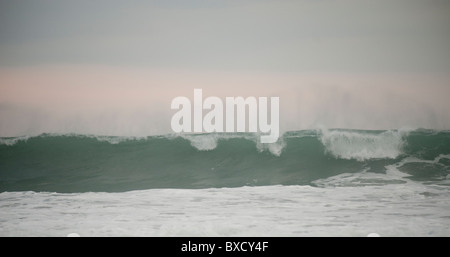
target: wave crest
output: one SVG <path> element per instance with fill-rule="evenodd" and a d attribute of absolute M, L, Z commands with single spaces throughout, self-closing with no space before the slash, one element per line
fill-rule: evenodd
<path fill-rule="evenodd" d="M 198 135 L 187 135 L 181 136 L 184 138 L 190 141 L 191 145 L 200 151 L 208 151 L 213 150 L 217 147 L 218 141 L 218 136 L 215 134 L 200 134 Z"/>
<path fill-rule="evenodd" d="M 376 132 L 362 131 L 322 130 L 320 140 L 324 146 L 326 152 L 337 158 L 346 159 L 353 159 L 359 161 L 365 161 L 371 159 L 395 159 L 404 152 L 402 150 L 405 143 L 405 138 L 409 132 L 403 131 L 392 131 Z"/>
<path fill-rule="evenodd" d="M 16 144 L 21 141 L 25 141 L 25 142 L 31 137 L 27 136 L 23 136 L 21 137 L 16 137 L 4 138 L 0 138 L 0 145 L 4 145 L 11 146 Z"/>
<path fill-rule="evenodd" d="M 403 149 L 409 132 L 401 130 L 395 131 L 368 131 L 346 130 L 331 130 L 323 129 L 319 131 L 303 131 L 287 132 L 281 136 L 276 143 L 267 144 L 263 144 L 259 142 L 257 134 L 245 133 L 237 133 L 227 134 L 223 133 L 197 134 L 186 134 L 182 135 L 174 134 L 146 137 L 100 136 L 96 135 L 60 134 L 43 134 L 34 137 L 30 136 L 17 137 L 13 138 L 0 138 L 0 145 L 12 146 L 20 142 L 26 142 L 32 138 L 63 137 L 89 138 L 95 139 L 99 142 L 106 142 L 112 144 L 118 144 L 131 141 L 147 141 L 153 138 L 163 138 L 172 139 L 180 137 L 190 142 L 190 145 L 199 151 L 209 151 L 217 149 L 221 140 L 242 139 L 250 141 L 254 143 L 258 152 L 268 151 L 275 156 L 281 156 L 289 142 L 296 139 L 311 138 L 316 138 L 323 146 L 326 154 L 330 154 L 336 158 L 341 159 L 364 161 L 372 159 L 394 159 L 403 153 Z"/>

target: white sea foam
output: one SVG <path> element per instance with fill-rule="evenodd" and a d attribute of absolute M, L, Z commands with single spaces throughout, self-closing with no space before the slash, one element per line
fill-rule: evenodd
<path fill-rule="evenodd" d="M 404 144 L 404 138 L 408 133 L 404 131 L 387 131 L 379 133 L 372 133 L 356 131 L 330 130 L 322 130 L 320 139 L 327 152 L 338 158 L 347 159 L 354 159 L 359 161 L 363 161 L 371 159 L 379 159 L 388 158 L 393 159 L 402 154 L 402 148 Z"/>
<path fill-rule="evenodd" d="M 276 156 L 280 156 L 282 152 L 286 145 L 285 141 L 284 140 L 282 136 L 277 142 L 268 144 L 264 144 L 257 142 L 256 146 L 257 146 L 258 151 L 261 152 L 268 150 L 271 153 Z"/>
<path fill-rule="evenodd" d="M 268 151 L 276 156 L 280 156 L 286 144 L 282 136 L 276 143 L 260 143 L 258 136 L 259 135 L 246 133 L 247 134 L 216 134 L 212 133 L 212 134 L 183 135 L 182 137 L 190 141 L 191 145 L 198 150 L 203 151 L 207 151 L 216 149 L 218 145 L 218 140 L 226 140 L 238 138 L 246 139 L 255 143 L 256 148 L 259 152 Z"/>
<path fill-rule="evenodd" d="M 407 183 L 408 180 L 402 179 L 407 175 L 399 171 L 395 168 L 387 168 L 386 174 L 382 173 L 376 173 L 368 171 L 368 169 L 357 173 L 343 173 L 338 175 L 323 179 L 319 179 L 312 182 L 312 184 L 321 187 L 325 188 L 342 187 L 355 187 L 376 186 L 380 186 L 390 184 L 402 184 Z"/>
<path fill-rule="evenodd" d="M 448 187 L 433 187 L 412 183 L 377 186 L 327 188 L 306 186 L 278 186 L 196 189 L 156 189 L 118 193 L 77 193 L 71 194 L 23 192 L 5 192 L 0 194 L 0 207 L 2 214 L 0 221 L 0 236 L 66 236 L 73 233 L 83 236 L 279 236 L 357 236 L 364 237 L 372 232 L 385 236 L 450 236 L 450 192 Z"/>
<path fill-rule="evenodd" d="M 0 145 L 6 145 L 10 146 L 14 145 L 19 142 L 21 141 L 25 141 L 25 142 L 31 137 L 27 136 L 23 136 L 21 137 L 4 138 L 0 138 Z"/>
<path fill-rule="evenodd" d="M 155 189 L 117 193 L 71 193 L 73 194 L 22 192 L 4 192 L 0 194 L 0 207 L 2 214 L 0 221 L 0 236 L 62 236 L 71 235 L 94 236 L 258 236 L 262 234 L 269 236 L 370 236 L 378 235 L 387 236 L 450 236 L 450 187 L 436 184 L 429 185 L 407 179 L 408 175 L 399 171 L 399 167 L 412 162 L 425 162 L 438 163 L 443 159 L 449 159 L 450 155 L 441 155 L 432 160 L 422 160 L 410 157 L 405 158 L 394 164 L 386 166 L 386 173 L 374 173 L 367 170 L 356 173 L 347 173 L 312 182 L 317 187 L 305 186 L 275 186 L 197 189 Z"/>
<path fill-rule="evenodd" d="M 201 151 L 207 151 L 215 149 L 217 147 L 219 136 L 216 134 L 200 134 L 198 135 L 183 135 L 182 137 L 189 140 L 192 146 Z"/>
<path fill-rule="evenodd" d="M 124 136 L 118 137 L 120 136 L 85 136 L 87 137 L 94 138 L 101 142 L 107 142 L 111 144 L 117 144 L 128 141 L 133 141 L 144 140 L 148 138 L 146 137 L 138 137 Z"/>

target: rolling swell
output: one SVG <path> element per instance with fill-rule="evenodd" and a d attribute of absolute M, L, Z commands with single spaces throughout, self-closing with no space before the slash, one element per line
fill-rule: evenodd
<path fill-rule="evenodd" d="M 35 137 L 5 138 L 0 139 L 0 191 L 99 192 L 119 192 L 133 190 L 156 188 L 199 188 L 271 185 L 311 185 L 313 181 L 347 173 L 369 172 L 382 174 L 386 172 L 386 167 L 395 167 L 412 178 L 423 181 L 439 181 L 447 178 L 450 173 L 450 133 L 423 130 L 405 131 L 321 130 L 323 131 L 298 131 L 285 133 L 276 144 L 259 144 L 257 135 L 245 134 L 214 134 L 171 136 L 158 136 L 143 138 L 107 137 L 79 135 L 56 135 L 46 134 Z"/>

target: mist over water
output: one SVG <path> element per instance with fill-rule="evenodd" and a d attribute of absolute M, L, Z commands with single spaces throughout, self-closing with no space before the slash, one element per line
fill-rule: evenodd
<path fill-rule="evenodd" d="M 280 100 L 280 132 L 322 128 L 375 129 L 420 128 L 443 130 L 450 129 L 450 103 L 448 99 L 450 88 L 447 77 L 402 75 L 404 76 L 313 74 L 262 74 L 223 72 L 148 72 L 144 70 L 119 71 L 110 68 L 72 69 L 44 69 L 31 74 L 27 71 L 2 72 L 3 81 L 1 88 L 3 93 L 0 97 L 0 137 L 35 135 L 46 133 L 68 133 L 116 136 L 146 136 L 172 133 L 170 122 L 172 115 L 177 111 L 169 109 L 172 99 L 178 96 L 185 96 L 193 101 L 193 88 L 203 88 L 203 99 L 210 96 L 216 96 L 221 98 L 241 96 L 264 97 L 278 96 Z M 210 111 L 204 110 L 203 115 Z"/>

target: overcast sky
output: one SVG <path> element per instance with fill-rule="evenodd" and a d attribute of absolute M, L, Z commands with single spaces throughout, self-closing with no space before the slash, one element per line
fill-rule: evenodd
<path fill-rule="evenodd" d="M 450 129 L 450 0 L 246 0 L 179 0 L 135 1 L 103 0 L 0 0 L 0 136 L 17 136 L 44 133 L 80 133 L 110 135 L 141 135 L 170 133 L 171 100 L 179 95 L 192 98 L 193 88 L 203 88 L 204 97 L 211 96 L 280 96 L 280 130 L 312 129 L 318 126 L 367 129 L 418 128 Z"/>
<path fill-rule="evenodd" d="M 163 68 L 272 71 L 383 72 L 450 72 L 450 1 L 442 0 L 296 0 L 288 1 L 236 0 L 220 1 L 212 0 L 174 1 L 170 0 L 142 1 L 95 0 L 91 1 L 43 0 L 0 0 L 0 66 L 19 66 L 61 64 L 119 65 Z"/>

